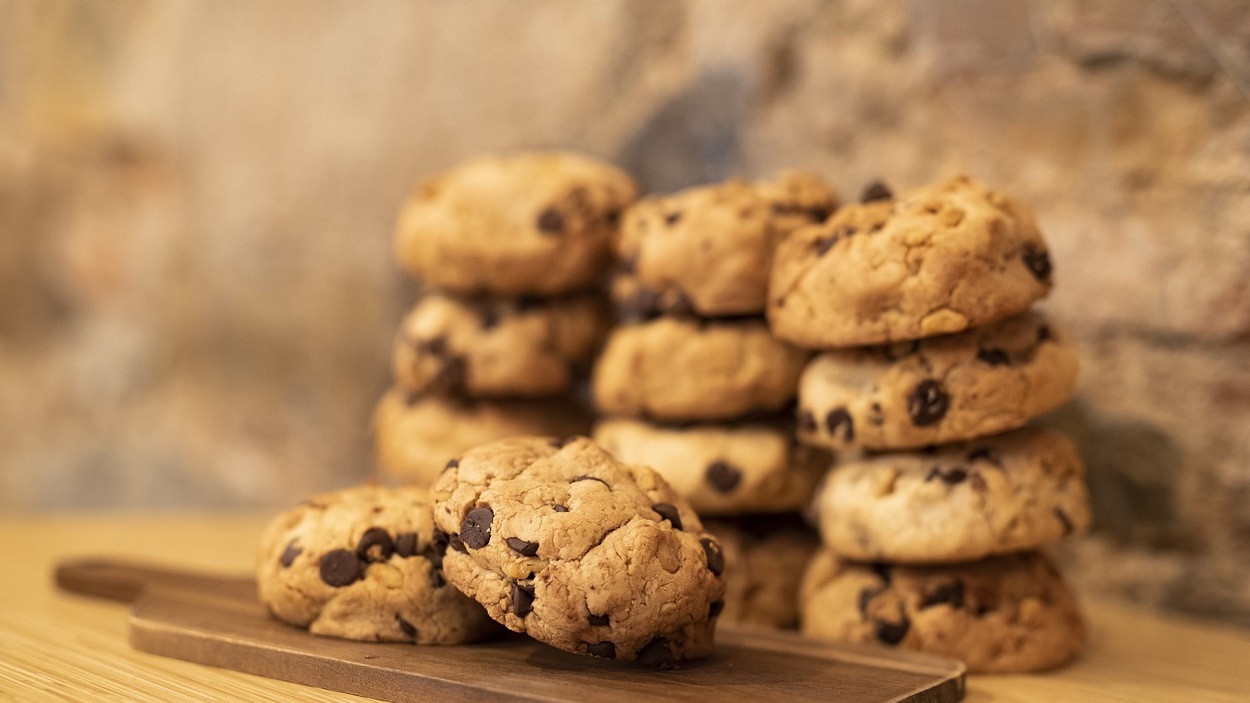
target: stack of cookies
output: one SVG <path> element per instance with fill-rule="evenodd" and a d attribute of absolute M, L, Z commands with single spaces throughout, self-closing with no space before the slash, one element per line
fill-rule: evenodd
<path fill-rule="evenodd" d="M 423 283 L 423 293 L 403 321 L 393 349 L 394 388 L 383 396 L 373 417 L 378 462 L 386 473 L 410 483 L 429 486 L 450 459 L 474 446 L 512 435 L 533 434 L 565 436 L 589 431 L 588 413 L 571 399 L 587 372 L 610 323 L 610 308 L 595 289 L 610 258 L 610 245 L 623 209 L 636 199 L 636 186 L 626 174 L 610 165 L 569 153 L 529 153 L 469 161 L 423 183 L 406 203 L 399 218 L 395 252 L 404 269 Z"/>
<path fill-rule="evenodd" d="M 797 445 L 791 408 L 808 352 L 774 338 L 764 318 L 770 266 L 777 243 L 797 227 L 822 221 L 836 208 L 836 195 L 819 177 L 792 171 L 769 181 L 750 184 L 736 181 L 645 198 L 626 210 L 614 246 L 619 265 L 611 289 L 623 322 L 609 336 L 594 372 L 592 387 L 597 409 L 606 416 L 596 427 L 593 438 L 625 463 L 651 465 L 702 517 L 733 518 L 708 522 L 725 547 L 728 588 L 724 613 L 726 620 L 781 627 L 797 625 L 797 575 L 815 547 L 815 538 L 793 513 L 807 504 L 828 463 L 828 454 Z"/>
<path fill-rule="evenodd" d="M 808 634 L 915 648 L 962 658 L 973 671 L 1028 671 L 1057 665 L 1072 656 L 1083 642 L 1084 630 L 1075 599 L 1038 548 L 1088 527 L 1089 515 L 1081 460 L 1071 440 L 1055 432 L 1025 425 L 1071 397 L 1077 374 L 1076 354 L 1063 331 L 1029 307 L 1050 291 L 1052 271 L 1047 248 L 1028 209 L 963 176 L 896 198 L 881 184 L 870 185 L 860 203 L 846 206 L 822 223 L 796 230 L 776 251 L 768 301 L 768 319 L 778 338 L 821 351 L 808 364 L 799 383 L 798 425 L 800 442 L 836 451 L 840 457 L 814 501 L 824 547 L 805 575 L 801 599 L 803 631 Z"/>

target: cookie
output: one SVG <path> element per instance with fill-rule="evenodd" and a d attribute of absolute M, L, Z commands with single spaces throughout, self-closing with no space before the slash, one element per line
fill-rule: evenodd
<path fill-rule="evenodd" d="M 627 174 L 610 165 L 581 155 L 559 152 L 534 152 L 501 157 L 483 157 L 465 163 L 424 182 L 403 207 L 397 227 L 395 251 L 402 266 L 429 286 L 467 293 L 488 292 L 507 296 L 560 294 L 589 287 L 609 260 L 609 240 L 617 229 L 620 212 L 636 198 L 636 187 Z"/>
<path fill-rule="evenodd" d="M 393 369 L 398 384 L 411 391 L 479 397 L 535 397 L 562 393 L 588 370 L 609 322 L 607 306 L 596 296 L 584 295 L 552 299 L 466 298 L 432 292 L 421 297 L 402 322 L 394 344 Z"/>
<path fill-rule="evenodd" d="M 827 552 L 820 552 L 803 578 L 801 595 L 802 631 L 808 636 L 865 643 L 876 643 L 960 658 L 972 672 L 1025 672 L 1051 668 L 1070 660 L 1085 643 L 1085 629 L 1077 601 L 1052 564 L 1039 553 L 1022 553 L 963 564 L 925 567 L 850 563 Z"/>
<path fill-rule="evenodd" d="M 674 194 L 645 198 L 626 210 L 615 246 L 621 269 L 613 284 L 613 296 L 621 306 L 643 316 L 656 313 L 690 313 L 706 316 L 762 314 L 766 304 L 768 281 L 773 252 L 782 237 L 798 226 L 822 221 L 836 208 L 836 194 L 815 174 L 794 171 L 781 174 L 774 180 L 752 184 L 736 181 L 692 188 Z"/>
<path fill-rule="evenodd" d="M 777 516 L 708 520 L 704 526 L 720 542 L 725 558 L 725 604 L 720 617 L 723 622 L 782 629 L 796 629 L 799 622 L 798 596 L 801 577 L 818 547 L 816 533 L 796 516 L 785 514 Z"/>
<path fill-rule="evenodd" d="M 557 399 L 537 401 L 470 401 L 409 393 L 397 388 L 389 391 L 380 399 L 373 416 L 373 429 L 376 458 L 382 471 L 390 476 L 412 484 L 427 486 L 433 482 L 449 461 L 473 447 L 507 437 L 539 433 L 563 436 L 588 433 L 591 423 L 590 416 L 573 403 Z"/>
<path fill-rule="evenodd" d="M 522 438 L 504 440 L 470 450 L 443 474 L 432 489 L 436 526 L 448 534 L 452 546 L 443 563 L 449 582 L 484 605 L 491 617 L 513 630 L 569 652 L 662 666 L 706 655 L 711 650 L 716 619 L 722 604 L 724 559 L 718 542 L 703 530 L 697 514 L 650 468 L 623 464 L 587 438 Z"/>
<path fill-rule="evenodd" d="M 1048 250 L 1028 208 L 961 175 L 894 201 L 883 189 L 868 194 L 869 202 L 845 206 L 822 224 L 798 228 L 779 245 L 774 258 L 767 313 L 775 334 L 784 339 L 810 348 L 834 348 L 903 341 L 957 332 L 1022 312 L 1050 292 L 1053 270 Z"/>
<path fill-rule="evenodd" d="M 912 453 L 883 454 L 839 464 L 827 477 L 815 501 L 824 544 L 832 551 L 850 559 L 902 562 L 953 562 L 1036 548 L 1089 528 L 1090 514 L 1082 461 L 1073 442 L 1063 435 L 1050 430 L 1027 428 L 1003 435 Z"/>
<path fill-rule="evenodd" d="M 622 462 L 651 466 L 702 515 L 733 515 L 758 512 L 780 512 L 800 509 L 808 503 L 817 484 L 832 461 L 827 453 L 796 445 L 791 428 L 781 423 L 745 423 L 730 425 L 695 425 L 680 427 L 666 427 L 632 419 L 606 419 L 595 427 L 594 439 Z"/>
<path fill-rule="evenodd" d="M 622 325 L 611 332 L 595 368 L 592 388 L 597 408 L 608 414 L 666 420 L 713 420 L 776 411 L 792 402 L 807 353 L 774 338 L 762 320 L 713 321 L 663 317 L 646 322 Z"/>
<path fill-rule="evenodd" d="M 1028 313 L 954 335 L 853 350 L 838 350 L 821 353 L 805 368 L 799 384 L 799 436 L 804 442 L 831 448 L 899 449 L 954 442 L 1018 428 L 1067 401 L 1075 390 L 1078 368 L 1077 352 L 1063 331 L 1040 315 Z"/>
<path fill-rule="evenodd" d="M 367 641 L 412 642 L 423 644 L 455 644 L 479 640 L 496 628 L 480 605 L 449 586 L 441 568 L 447 543 L 436 540 L 430 505 L 425 490 L 364 485 L 317 496 L 275 517 L 265 529 L 259 553 L 258 586 L 260 600 L 277 619 L 321 635 Z"/>

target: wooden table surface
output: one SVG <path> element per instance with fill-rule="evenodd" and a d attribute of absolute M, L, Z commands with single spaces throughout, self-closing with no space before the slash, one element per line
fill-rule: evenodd
<path fill-rule="evenodd" d="M 124 606 L 57 592 L 50 579 L 55 562 L 74 556 L 103 555 L 135 558 L 187 569 L 235 574 L 249 573 L 263 518 L 252 516 L 117 516 L 0 517 L 0 701 L 99 700 L 154 701 L 362 701 L 366 699 L 135 652 L 127 644 L 127 618 Z M 1086 602 L 1092 632 L 1090 645 L 1081 660 L 1056 672 L 1026 676 L 969 676 L 968 701 L 1080 702 L 1085 701 L 1250 701 L 1250 632 L 1102 602 Z"/>

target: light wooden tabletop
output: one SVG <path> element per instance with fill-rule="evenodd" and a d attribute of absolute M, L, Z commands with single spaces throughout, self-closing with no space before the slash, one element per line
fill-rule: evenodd
<path fill-rule="evenodd" d="M 135 652 L 128 647 L 126 607 L 58 592 L 50 581 L 55 562 L 69 557 L 99 555 L 128 557 L 194 570 L 246 575 L 251 570 L 254 547 L 263 519 L 255 516 L 142 517 L 0 517 L 0 701 L 97 700 L 154 701 L 362 701 L 366 699 Z M 1111 603 L 1086 603 L 1092 631 L 1090 647 L 1079 661 L 1056 672 L 1030 676 L 970 676 L 968 701 L 1082 702 L 1087 701 L 1250 701 L 1250 632 L 1176 617 L 1166 617 Z"/>

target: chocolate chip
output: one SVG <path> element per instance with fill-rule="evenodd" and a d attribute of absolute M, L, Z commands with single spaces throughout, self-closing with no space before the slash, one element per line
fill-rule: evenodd
<path fill-rule="evenodd" d="M 550 235 L 558 235 L 563 233 L 565 225 L 565 220 L 563 215 L 557 210 L 553 208 L 547 208 L 541 212 L 536 221 L 537 227 L 540 232 Z"/>
<path fill-rule="evenodd" d="M 457 356 L 445 359 L 439 371 L 428 383 L 428 387 L 431 392 L 441 395 L 463 395 L 467 379 L 467 362 L 465 358 Z"/>
<path fill-rule="evenodd" d="M 644 665 L 657 667 L 672 663 L 674 659 L 673 655 L 668 646 L 667 640 L 663 637 L 657 636 L 637 652 L 636 658 L 639 663 Z"/>
<path fill-rule="evenodd" d="M 955 467 L 945 471 L 934 465 L 926 476 L 925 481 L 930 481 L 936 478 L 941 480 L 948 485 L 956 485 L 967 479 L 969 474 L 968 470 L 962 467 Z"/>
<path fill-rule="evenodd" d="M 828 218 L 833 212 L 830 208 L 816 206 L 806 209 L 806 216 L 814 222 L 822 222 Z"/>
<path fill-rule="evenodd" d="M 588 621 L 591 626 L 608 626 L 610 623 L 610 619 L 609 615 L 602 615 L 588 614 Z"/>
<path fill-rule="evenodd" d="M 491 525 L 494 516 L 493 511 L 489 506 L 483 506 L 474 509 L 467 514 L 462 523 L 460 533 L 460 540 L 470 548 L 477 549 L 484 547 L 489 543 L 491 535 Z"/>
<path fill-rule="evenodd" d="M 889 200 L 893 199 L 893 192 L 881 180 L 874 180 L 867 185 L 862 192 L 860 198 L 860 203 L 865 203 L 882 200 Z"/>
<path fill-rule="evenodd" d="M 843 441 L 850 442 L 854 440 L 854 421 L 850 414 L 846 408 L 838 408 L 831 411 L 826 415 L 825 422 L 826 430 L 830 436 L 836 439 L 840 433 Z"/>
<path fill-rule="evenodd" d="M 680 221 L 682 217 L 682 213 L 679 211 L 675 211 L 665 215 L 664 220 L 666 226 L 670 226 L 674 225 Z"/>
<path fill-rule="evenodd" d="M 514 551 L 524 556 L 536 556 L 539 546 L 538 542 L 531 542 L 515 537 L 510 537 L 506 539 L 506 544 Z"/>
<path fill-rule="evenodd" d="M 976 355 L 979 360 L 992 366 L 1008 365 L 1011 361 L 1008 355 L 1003 349 L 980 349 Z"/>
<path fill-rule="evenodd" d="M 558 513 L 566 513 L 570 511 L 566 506 L 557 504 L 553 506 L 553 510 Z"/>
<path fill-rule="evenodd" d="M 723 573 L 724 567 L 724 558 L 719 544 L 712 539 L 702 538 L 700 542 L 704 549 L 707 560 L 707 567 L 714 575 L 719 576 Z"/>
<path fill-rule="evenodd" d="M 535 598 L 533 585 L 524 585 L 518 582 L 513 581 L 511 591 L 511 597 L 512 601 L 511 612 L 519 617 L 526 617 L 532 610 L 532 606 Z"/>
<path fill-rule="evenodd" d="M 586 643 L 586 654 L 607 659 L 615 659 L 616 655 L 614 643 L 607 641 L 603 641 L 596 643 Z"/>
<path fill-rule="evenodd" d="M 352 584 L 362 576 L 361 562 L 355 551 L 346 549 L 336 549 L 325 554 L 321 559 L 319 565 L 320 579 L 328 585 L 334 587 L 342 587 Z"/>
<path fill-rule="evenodd" d="M 611 489 L 610 484 L 606 480 L 596 477 L 588 475 L 581 475 L 570 479 L 570 483 L 580 482 L 581 481 L 597 481 Z"/>
<path fill-rule="evenodd" d="M 817 256 L 823 256 L 838 242 L 839 238 L 837 234 L 826 237 L 822 237 L 812 241 L 812 248 Z"/>
<path fill-rule="evenodd" d="M 708 615 L 709 619 L 717 617 L 720 615 L 724 608 L 724 600 L 717 600 L 710 603 Z"/>
<path fill-rule="evenodd" d="M 396 620 L 399 627 L 405 635 L 415 640 L 418 635 L 418 630 L 410 623 L 401 616 L 396 615 Z"/>
<path fill-rule="evenodd" d="M 365 531 L 357 546 L 357 553 L 361 559 L 370 562 L 379 562 L 387 560 L 395 549 L 393 540 L 389 533 L 381 528 L 374 527 Z"/>
<path fill-rule="evenodd" d="M 285 548 L 279 560 L 282 567 L 287 568 L 291 566 L 294 561 L 302 552 L 302 548 L 296 546 L 295 540 L 291 540 Z"/>
<path fill-rule="evenodd" d="M 454 468 L 458 468 L 459 464 L 459 458 L 451 458 L 446 464 L 443 471 L 449 470 Z"/>
<path fill-rule="evenodd" d="M 798 412 L 797 422 L 799 431 L 805 433 L 814 433 L 817 429 L 817 424 L 812 410 L 803 409 Z"/>
<path fill-rule="evenodd" d="M 1070 518 L 1062 509 L 1055 507 L 1054 509 L 1054 513 L 1062 525 L 1065 536 L 1071 534 L 1076 530 Z"/>
<path fill-rule="evenodd" d="M 1048 325 L 1042 325 L 1038 328 L 1037 337 L 1037 343 L 1045 342 L 1053 339 L 1052 331 Z"/>
<path fill-rule="evenodd" d="M 468 553 L 467 548 L 464 543 L 459 534 L 448 534 L 448 544 L 451 549 L 466 554 Z"/>
<path fill-rule="evenodd" d="M 891 580 L 892 565 L 882 562 L 869 563 L 869 567 L 884 583 L 889 584 Z"/>
<path fill-rule="evenodd" d="M 866 615 L 871 602 L 876 596 L 883 592 L 883 589 L 871 588 L 863 588 L 858 595 L 857 600 L 858 609 L 861 615 Z"/>
<path fill-rule="evenodd" d="M 917 426 L 926 426 L 934 424 L 942 420 L 949 407 L 950 397 L 938 381 L 930 379 L 926 379 L 917 385 L 907 400 L 907 407 L 912 423 Z"/>
<path fill-rule="evenodd" d="M 1052 265 L 1048 251 L 1039 248 L 1031 244 L 1024 246 L 1023 255 L 1023 261 L 1032 274 L 1040 281 L 1044 282 L 1048 281 L 1052 273 Z"/>
<path fill-rule="evenodd" d="M 432 588 L 437 589 L 444 587 L 446 584 L 446 579 L 441 569 L 437 568 L 431 568 L 429 575 Z"/>
<path fill-rule="evenodd" d="M 430 544 L 428 544 L 421 554 L 437 568 L 442 566 L 443 559 L 450 542 L 450 538 L 448 534 L 437 528 L 435 528 Z"/>
<path fill-rule="evenodd" d="M 881 642 L 888 645 L 897 645 L 904 639 L 910 627 L 910 623 L 906 615 L 902 615 L 902 620 L 898 623 L 893 623 L 883 620 L 876 620 L 874 624 L 876 637 Z"/>
<path fill-rule="evenodd" d="M 493 307 L 485 307 L 480 310 L 480 327 L 484 330 L 490 330 L 498 326 L 501 318 L 499 312 Z"/>
<path fill-rule="evenodd" d="M 924 596 L 920 605 L 921 609 L 943 604 L 947 604 L 956 609 L 962 608 L 964 601 L 964 584 L 960 581 L 952 581 L 954 582 L 939 585 L 936 589 Z"/>
<path fill-rule="evenodd" d="M 706 480 L 718 491 L 722 493 L 728 493 L 735 489 L 741 482 L 742 474 L 740 470 L 727 462 L 718 459 L 709 465 L 705 474 Z"/>
<path fill-rule="evenodd" d="M 652 508 L 655 512 L 661 515 L 662 520 L 666 520 L 670 522 L 673 528 L 677 530 L 682 530 L 682 523 L 678 510 L 674 505 L 665 503 L 653 504 Z"/>
<path fill-rule="evenodd" d="M 552 438 L 550 441 L 551 446 L 557 449 L 560 449 L 577 440 L 579 436 L 573 435 L 560 438 Z"/>
<path fill-rule="evenodd" d="M 995 452 L 986 446 L 974 449 L 968 453 L 966 458 L 969 462 L 984 461 L 988 462 L 1000 468 L 1003 466 L 1001 457 Z"/>

